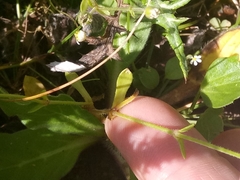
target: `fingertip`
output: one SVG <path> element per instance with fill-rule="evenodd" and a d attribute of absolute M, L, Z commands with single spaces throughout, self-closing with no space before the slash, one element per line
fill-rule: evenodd
<path fill-rule="evenodd" d="M 225 131 L 215 138 L 212 143 L 217 145 L 240 153 L 240 137 L 239 139 L 240 133 L 240 129 L 234 129 L 226 131 Z M 230 162 L 234 167 L 240 171 L 240 159 L 238 159 L 234 157 L 221 153 L 219 153 L 219 154 Z"/>
<path fill-rule="evenodd" d="M 184 146 L 186 151 L 187 159 L 183 158 L 177 142 L 172 136 L 154 129 L 123 119 L 119 117 L 115 117 L 114 119 L 110 120 L 107 119 L 105 123 L 105 129 L 109 138 L 115 145 L 129 164 L 134 173 L 138 179 L 158 179 L 191 178 L 196 176 L 205 177 L 213 176 L 212 172 L 215 173 L 215 178 L 219 178 L 221 179 L 227 177 L 234 179 L 240 176 L 236 170 L 227 167 L 229 164 L 219 157 L 216 152 L 190 142 L 184 140 Z M 145 97 L 137 97 L 134 101 L 122 108 L 120 112 L 136 118 L 172 129 L 180 129 L 188 125 L 188 122 L 178 113 L 171 107 L 162 101 L 153 98 Z M 186 133 L 185 134 L 198 139 L 204 140 L 202 136 L 193 128 L 193 129 Z M 215 166 L 214 163 L 220 163 L 222 166 Z M 196 174 L 195 170 L 201 170 L 200 173 Z M 206 174 L 201 174 L 203 170 Z"/>

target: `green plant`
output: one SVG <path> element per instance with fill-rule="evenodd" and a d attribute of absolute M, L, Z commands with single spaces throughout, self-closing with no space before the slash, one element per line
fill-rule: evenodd
<path fill-rule="evenodd" d="M 177 9 L 185 6 L 191 0 L 165 1 L 156 0 L 147 2 L 143 0 L 138 3 L 129 0 L 124 2 L 125 6 L 119 6 L 115 0 L 96 1 L 92 0 L 83 0 L 80 5 L 80 10 L 74 24 L 80 24 L 74 30 L 61 40 L 59 44 L 54 44 L 45 54 L 31 58 L 27 61 L 18 62 L 13 65 L 0 65 L 1 70 L 20 68 L 33 63 L 50 54 L 55 53 L 58 58 L 63 59 L 61 52 L 62 48 L 74 34 L 80 30 L 84 33 L 84 37 L 79 40 L 80 44 L 88 38 L 101 41 L 95 47 L 110 45 L 108 57 L 101 58 L 98 64 L 80 76 L 74 73 L 64 73 L 68 83 L 47 91 L 42 82 L 31 76 L 24 76 L 23 84 L 25 95 L 10 94 L 2 88 L 0 95 L 0 107 L 7 117 L 17 116 L 26 128 L 12 134 L 0 133 L 0 155 L 0 179 L 42 179 L 48 177 L 48 179 L 60 179 L 72 168 L 81 151 L 105 136 L 102 120 L 107 116 L 119 116 L 127 119 L 165 132 L 176 138 L 179 143 L 183 157 L 187 156 L 184 150 L 183 140 L 188 140 L 216 150 L 220 148 L 183 135 L 194 125 L 178 130 L 173 130 L 143 122 L 119 113 L 116 111 L 132 100 L 134 96 L 124 100 L 133 79 L 135 87 L 144 92 L 151 92 L 158 87 L 161 78 L 157 70 L 150 66 L 148 61 L 141 67 L 137 68 L 137 58 L 146 45 L 153 25 L 157 28 L 168 41 L 175 54 L 174 58 L 166 64 L 164 82 L 159 91 L 163 92 L 168 84 L 169 80 L 182 79 L 186 80 L 188 76 L 188 62 L 184 53 L 184 45 L 180 37 L 179 26 L 188 19 L 174 16 Z M 222 119 L 216 119 L 217 125 L 204 122 L 207 118 L 218 117 L 222 110 L 212 110 L 212 108 L 221 108 L 239 97 L 238 88 L 239 80 L 237 75 L 238 71 L 238 55 L 233 55 L 215 60 L 210 67 L 201 85 L 200 93 L 205 103 L 209 108 L 201 117 L 196 126 L 200 130 L 206 126 L 217 126 L 204 134 L 209 141 L 223 129 Z M 94 105 L 94 99 L 85 87 L 84 80 L 79 80 L 94 72 L 103 64 L 108 78 L 108 84 L 105 88 L 107 99 L 103 109 L 96 109 Z M 78 92 L 79 102 L 65 92 L 54 96 L 48 95 L 70 85 Z M 22 17 L 19 5 L 17 10 L 19 19 L 26 17 L 32 4 L 27 7 L 26 11 Z M 15 45 L 15 58 L 19 56 L 20 37 L 18 33 L 18 41 Z M 239 158 L 239 154 L 222 148 L 219 150 Z M 99 21 L 104 22 L 105 26 L 98 31 L 94 29 Z M 49 1 L 52 11 L 62 12 Z M 108 26 L 114 26 L 116 32 L 108 32 Z M 224 96 L 221 92 L 231 92 L 231 97 Z M 3 71 L 0 77 L 7 77 L 7 72 Z M 212 89 L 221 89 L 214 95 Z M 92 21 L 95 15 L 101 20 Z M 37 75 L 47 80 L 39 71 Z M 113 19 L 115 12 L 120 10 L 117 16 Z M 121 60 L 112 60 L 119 56 Z M 132 68 L 133 75 L 127 68 Z M 221 81 L 219 77 L 223 78 L 227 81 Z M 105 79 L 102 74 L 99 79 Z M 31 66 L 31 72 L 35 72 Z M 190 111 L 195 107 L 194 103 Z M 57 171 L 51 172 L 57 167 Z M 189 117 L 189 113 L 184 116 Z"/>

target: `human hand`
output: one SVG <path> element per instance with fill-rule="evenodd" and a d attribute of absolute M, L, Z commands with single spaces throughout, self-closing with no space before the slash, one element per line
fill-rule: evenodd
<path fill-rule="evenodd" d="M 183 180 L 188 179 L 196 179 L 207 180 L 211 179 L 224 180 L 231 180 L 240 179 L 240 160 L 229 156 L 220 154 L 215 151 L 191 142 L 184 141 L 184 145 L 186 152 L 186 160 L 182 156 L 177 141 L 171 136 L 163 132 L 123 119 L 119 117 L 116 117 L 111 120 L 105 120 L 105 129 L 108 136 L 119 150 L 130 166 L 136 176 L 140 180 L 152 180 L 161 179 L 174 180 L 179 179 Z M 159 100 L 152 98 L 139 96 L 133 101 L 122 108 L 120 112 L 139 119 L 173 129 L 180 129 L 188 125 L 188 122 L 170 106 Z M 233 150 L 240 152 L 240 138 L 236 138 L 240 136 L 240 130 L 234 130 L 230 132 L 226 132 L 215 139 L 214 143 Z M 184 134 L 188 135 L 198 139 L 205 140 L 196 129 L 193 128 Z"/>

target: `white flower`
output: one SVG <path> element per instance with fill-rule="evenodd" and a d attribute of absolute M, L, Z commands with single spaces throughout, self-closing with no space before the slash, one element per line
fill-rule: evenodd
<path fill-rule="evenodd" d="M 84 31 L 80 30 L 78 31 L 74 34 L 76 41 L 77 44 L 80 45 L 80 43 L 84 41 L 86 38 L 86 33 Z"/>
<path fill-rule="evenodd" d="M 145 12 L 145 16 L 150 19 L 155 19 L 159 16 L 160 12 L 160 10 L 159 9 L 154 7 L 148 6 L 147 8 L 146 6 Z"/>
<path fill-rule="evenodd" d="M 195 66 L 199 65 L 197 64 L 202 62 L 201 55 L 194 55 L 191 59 L 190 64 Z"/>

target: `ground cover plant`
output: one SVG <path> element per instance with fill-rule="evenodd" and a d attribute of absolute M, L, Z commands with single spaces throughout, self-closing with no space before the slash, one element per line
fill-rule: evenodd
<path fill-rule="evenodd" d="M 103 120 L 107 117 L 120 116 L 132 121 L 163 131 L 176 138 L 179 143 L 183 158 L 186 157 L 183 141 L 187 140 L 231 155 L 240 159 L 239 153 L 221 148 L 184 135 L 184 133 L 194 126 L 209 142 L 225 128 L 235 128 L 240 127 L 235 123 L 239 112 L 234 112 L 232 103 L 240 97 L 239 88 L 239 56 L 240 46 L 237 40 L 240 35 L 238 26 L 240 21 L 239 10 L 239 4 L 235 1 L 204 1 L 186 0 L 164 1 L 156 0 L 148 1 L 144 0 L 137 2 L 129 0 L 124 1 L 108 0 L 100 1 L 96 0 L 70 1 L 33 0 L 24 2 L 16 1 L 0 1 L 1 7 L 0 25 L 1 31 L 0 46 L 1 50 L 0 71 L 0 145 L 0 179 L 131 179 L 129 169 L 123 159 L 119 157 L 105 134 Z M 192 124 L 176 132 L 159 126 L 117 113 L 120 108 L 134 99 L 137 94 L 159 98 L 176 108 Z M 88 171 L 95 171 L 94 175 Z"/>

